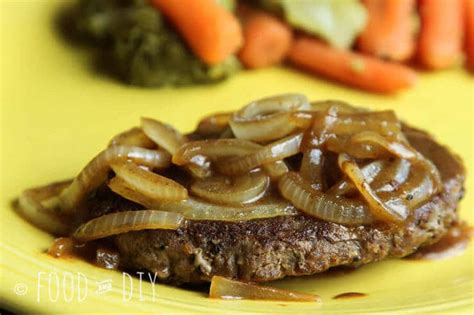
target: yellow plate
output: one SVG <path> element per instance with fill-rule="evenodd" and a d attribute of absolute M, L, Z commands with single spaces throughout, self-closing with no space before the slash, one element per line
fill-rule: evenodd
<path fill-rule="evenodd" d="M 472 117 L 474 81 L 461 69 L 423 75 L 417 87 L 394 97 L 378 96 L 352 90 L 285 69 L 273 69 L 245 72 L 220 85 L 179 89 L 151 90 L 129 87 L 92 71 L 92 61 L 86 49 L 74 46 L 62 40 L 55 31 L 53 20 L 66 1 L 3 1 L 0 8 L 1 30 L 1 177 L 1 277 L 0 290 L 2 306 L 9 309 L 60 313 L 81 312 L 143 312 L 174 313 L 178 312 L 231 313 L 259 312 L 290 313 L 409 312 L 421 313 L 436 312 L 473 312 L 473 257 L 472 244 L 462 256 L 440 261 L 390 260 L 369 265 L 349 274 L 332 274 L 279 281 L 274 286 L 321 294 L 322 304 L 208 300 L 203 293 L 161 285 L 151 286 L 148 282 L 132 281 L 118 272 L 103 270 L 80 261 L 55 260 L 42 253 L 51 243 L 52 237 L 29 225 L 11 211 L 10 202 L 25 188 L 71 177 L 118 132 L 137 124 L 140 116 L 151 116 L 172 123 L 184 131 L 192 130 L 200 116 L 216 111 L 236 109 L 249 100 L 277 93 L 302 92 L 314 99 L 340 99 L 377 109 L 393 108 L 406 121 L 428 130 L 462 156 L 471 175 L 472 169 Z M 466 195 L 460 206 L 461 216 L 472 224 L 472 178 L 469 174 Z M 333 300 L 334 295 L 351 291 L 367 293 L 368 297 L 348 300 Z"/>

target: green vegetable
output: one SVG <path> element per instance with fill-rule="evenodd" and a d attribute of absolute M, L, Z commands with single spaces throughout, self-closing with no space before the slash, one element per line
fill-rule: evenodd
<path fill-rule="evenodd" d="M 367 21 L 367 14 L 366 10 L 358 0 L 270 0 L 270 3 L 279 2 L 283 8 L 284 14 L 288 22 L 292 25 L 322 38 L 333 46 L 341 48 L 349 48 L 353 43 L 358 34 L 364 29 Z"/>
<path fill-rule="evenodd" d="M 236 5 L 235 0 L 217 0 L 215 1 L 224 7 L 228 10 L 230 11 L 234 11 Z"/>
<path fill-rule="evenodd" d="M 174 85 L 179 86 L 215 82 L 226 78 L 239 70 L 240 64 L 235 57 L 231 57 L 221 64 L 213 66 L 206 65 L 193 54 L 180 37 L 166 22 L 158 11 L 143 0 L 82 0 L 80 4 L 80 15 L 77 23 L 79 30 L 109 47 L 115 68 L 123 79 L 132 84 L 144 86 L 155 86 Z M 234 1 L 224 0 L 218 0 L 225 5 L 230 5 Z"/>

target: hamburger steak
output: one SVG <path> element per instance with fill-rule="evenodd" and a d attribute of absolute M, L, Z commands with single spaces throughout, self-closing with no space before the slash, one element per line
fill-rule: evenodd
<path fill-rule="evenodd" d="M 426 133 L 405 126 L 403 130 L 411 145 L 436 165 L 440 172 L 443 184 L 442 191 L 412 212 L 408 219 L 398 225 L 380 223 L 362 226 L 346 226 L 316 219 L 305 215 L 285 216 L 234 223 L 217 221 L 189 221 L 177 230 L 146 230 L 125 233 L 111 237 L 119 250 L 122 268 L 135 270 L 145 270 L 156 274 L 162 281 L 176 284 L 209 282 L 213 275 L 258 282 L 277 280 L 285 277 L 315 274 L 336 266 L 357 266 L 391 257 L 404 257 L 414 252 L 419 248 L 438 241 L 458 219 L 456 211 L 457 204 L 463 195 L 464 169 L 460 159 Z M 87 201 L 87 207 L 91 210 L 92 216 L 99 216 L 112 211 L 143 209 L 141 205 L 125 199 L 104 187 Z"/>

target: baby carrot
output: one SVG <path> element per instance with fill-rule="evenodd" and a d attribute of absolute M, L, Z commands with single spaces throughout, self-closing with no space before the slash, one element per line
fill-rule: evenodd
<path fill-rule="evenodd" d="M 292 37 L 292 31 L 286 24 L 275 17 L 262 11 L 242 6 L 239 10 L 239 16 L 242 20 L 243 26 L 244 44 L 238 56 L 242 63 L 248 68 L 257 68 L 269 66 L 279 63 L 285 58 L 290 48 Z"/>
<path fill-rule="evenodd" d="M 388 62 L 372 57 L 365 56 L 360 54 L 331 47 L 315 39 L 306 37 L 296 39 L 289 53 L 289 59 L 291 63 L 306 70 L 355 87 L 375 92 L 384 93 L 392 93 L 404 88 L 412 86 L 415 82 L 417 78 L 416 73 L 408 67 L 398 64 Z"/>
<path fill-rule="evenodd" d="M 419 9 L 421 20 L 421 30 L 418 43 L 418 59 L 423 66 L 429 69 L 440 69 L 450 67 L 458 62 L 462 53 L 464 26 L 464 13 L 463 15 L 464 0 L 419 0 Z"/>
<path fill-rule="evenodd" d="M 242 31 L 237 18 L 214 0 L 152 0 L 152 4 L 163 13 L 178 30 L 195 54 L 206 63 L 211 65 L 219 63 L 238 50 L 242 43 Z"/>
<path fill-rule="evenodd" d="M 368 12 L 368 23 L 365 29 L 359 37 L 357 45 L 359 50 L 365 53 L 386 59 L 401 61 L 407 60 L 413 55 L 415 48 L 415 38 L 413 22 L 413 16 L 415 12 L 416 6 L 415 0 L 362 0 Z"/>
<path fill-rule="evenodd" d="M 474 0 L 466 0 L 466 7 L 465 5 L 466 13 L 466 64 L 469 70 L 474 74 Z"/>

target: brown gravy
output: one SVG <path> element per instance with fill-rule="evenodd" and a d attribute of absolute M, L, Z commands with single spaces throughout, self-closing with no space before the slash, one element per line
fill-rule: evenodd
<path fill-rule="evenodd" d="M 119 253 L 109 244 L 105 240 L 101 240 L 84 244 L 80 244 L 74 241 L 73 239 L 65 237 L 56 238 L 51 247 L 46 252 L 50 257 L 65 259 L 80 259 L 90 263 L 98 267 L 108 269 L 117 269 L 119 265 Z"/>
<path fill-rule="evenodd" d="M 339 294 L 333 297 L 333 299 L 343 299 L 356 298 L 360 298 L 368 296 L 366 295 L 368 294 L 357 292 L 347 292 L 345 293 Z"/>
<path fill-rule="evenodd" d="M 426 247 L 422 248 L 412 255 L 406 257 L 407 259 L 416 260 L 424 259 L 427 260 L 433 260 L 444 259 L 461 255 L 464 250 L 465 250 L 474 234 L 474 228 L 469 226 L 464 222 L 453 227 L 437 242 Z"/>

